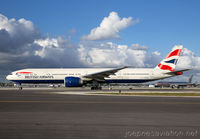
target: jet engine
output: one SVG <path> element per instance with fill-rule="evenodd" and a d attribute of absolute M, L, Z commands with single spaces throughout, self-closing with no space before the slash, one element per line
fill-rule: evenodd
<path fill-rule="evenodd" d="M 65 77 L 65 87 L 81 87 L 83 84 L 83 82 L 80 78 L 76 77 Z"/>

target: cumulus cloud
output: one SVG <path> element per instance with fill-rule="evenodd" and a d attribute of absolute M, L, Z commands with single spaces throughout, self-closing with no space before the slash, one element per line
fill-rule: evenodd
<path fill-rule="evenodd" d="M 123 29 L 129 26 L 138 22 L 138 20 L 133 20 L 132 17 L 124 18 L 120 19 L 120 18 L 116 12 L 111 12 L 108 17 L 105 17 L 102 21 L 99 27 L 97 27 L 91 30 L 90 34 L 86 36 L 81 37 L 86 40 L 101 40 L 116 39 L 120 38 L 119 34 L 118 33 Z"/>
<path fill-rule="evenodd" d="M 181 55 L 177 64 L 178 68 L 186 68 L 196 70 L 200 70 L 200 57 L 195 55 L 195 53 L 190 50 L 186 48 L 183 48 Z"/>
<path fill-rule="evenodd" d="M 40 48 L 40 49 L 35 51 L 35 54 L 33 55 L 41 57 L 42 59 L 46 59 L 51 61 L 51 65 L 56 65 L 62 67 L 75 67 L 84 65 L 79 61 L 79 55 L 77 49 L 78 49 L 78 45 L 74 44 L 68 40 L 61 38 L 63 37 L 59 37 L 57 38 L 48 38 L 36 40 L 34 43 L 35 44 L 41 47 Z"/>
<path fill-rule="evenodd" d="M 137 50 L 148 50 L 148 47 L 146 46 L 142 46 L 138 44 L 133 44 L 129 47 L 132 49 Z"/>
<path fill-rule="evenodd" d="M 56 63 L 59 65 L 64 65 L 62 66 L 70 65 L 71 67 L 75 67 L 79 66 L 84 67 L 118 67 L 124 65 L 132 65 L 135 67 L 150 67 L 154 66 L 159 63 L 157 59 L 160 59 L 160 55 L 148 52 L 148 47 L 144 46 L 141 46 L 138 44 L 131 45 L 136 47 L 130 47 L 126 45 L 123 45 L 115 44 L 111 42 L 105 42 L 101 43 L 89 42 L 81 43 L 78 45 L 72 43 L 68 40 L 66 40 L 60 37 L 57 38 L 48 38 L 37 40 L 34 43 L 42 48 L 40 49 L 35 51 L 35 56 L 39 56 L 40 58 L 45 59 L 52 61 L 52 63 Z M 149 63 L 147 62 L 152 61 Z"/>
<path fill-rule="evenodd" d="M 41 35 L 39 31 L 32 22 L 24 19 L 10 19 L 0 14 L 0 77 L 5 77 L 5 75 L 12 71 L 19 69 L 26 68 L 38 68 L 49 67 L 54 68 L 63 67 L 116 67 L 125 66 L 129 65 L 137 68 L 140 67 L 154 67 L 160 62 L 161 58 L 161 53 L 158 51 L 153 52 L 149 52 L 149 47 L 138 44 L 133 44 L 129 46 L 125 44 L 118 44 L 111 42 L 85 41 L 85 40 L 78 43 L 73 43 L 68 39 L 59 36 L 54 38 L 50 37 L 45 37 Z M 96 39 L 89 39 L 92 40 L 96 40 L 104 38 L 112 38 L 118 36 L 118 32 L 129 25 L 133 22 L 132 18 L 126 18 L 120 19 L 117 14 L 117 13 L 111 13 L 110 16 L 104 19 L 101 24 L 104 24 L 95 30 L 101 30 L 105 26 L 106 22 L 111 23 L 114 19 L 111 18 L 116 18 L 117 25 L 111 29 L 118 30 L 110 33 L 106 28 L 107 36 L 103 35 Z M 195 75 L 200 75 L 197 70 L 200 70 L 200 57 L 195 55 L 195 53 L 188 49 L 184 48 L 181 56 L 177 66 L 180 68 L 192 68 L 196 70 Z M 94 31 L 94 36 L 99 34 Z M 187 76 L 183 76 L 182 78 L 186 79 Z M 114 17 L 109 17 L 113 14 L 114 14 Z"/>
<path fill-rule="evenodd" d="M 1 13 L 0 16 L 0 52 L 4 52 L 19 53 L 23 50 L 28 48 L 29 44 L 31 44 L 35 39 L 40 38 L 40 33 L 38 29 L 34 26 L 32 22 L 24 19 L 23 18 L 18 20 L 13 19 L 9 19 L 3 15 Z"/>
<path fill-rule="evenodd" d="M 153 53 L 149 53 L 147 47 L 145 46 L 141 46 L 138 44 L 134 44 L 131 46 L 137 46 L 137 49 L 134 48 L 136 47 L 130 47 L 126 45 L 121 45 L 115 44 L 111 42 L 107 42 L 98 44 L 97 42 L 96 46 L 94 42 L 93 44 L 93 48 L 88 45 L 81 44 L 78 50 L 80 56 L 80 60 L 88 66 L 93 67 L 118 67 L 123 65 L 125 66 L 130 65 L 136 67 L 152 67 L 156 65 L 158 61 L 157 59 L 161 59 L 159 58 L 161 57 Z M 151 60 L 152 60 L 151 63 L 147 63 Z"/>
<path fill-rule="evenodd" d="M 44 39 L 39 39 L 34 41 L 34 44 L 38 45 L 42 48 L 40 50 L 36 50 L 35 53 L 35 55 L 39 56 L 43 58 L 46 57 L 47 53 L 46 55 L 47 51 L 47 49 L 56 48 L 60 47 L 59 46 L 58 41 L 58 39 L 54 38 L 49 39 L 51 38 L 46 38 Z"/>

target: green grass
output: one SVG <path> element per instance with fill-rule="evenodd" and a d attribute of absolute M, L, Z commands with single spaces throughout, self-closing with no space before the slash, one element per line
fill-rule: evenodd
<path fill-rule="evenodd" d="M 96 94 L 100 94 L 104 95 L 102 94 L 107 95 L 129 95 L 133 96 L 140 95 L 155 96 L 200 96 L 200 93 L 94 93 Z"/>

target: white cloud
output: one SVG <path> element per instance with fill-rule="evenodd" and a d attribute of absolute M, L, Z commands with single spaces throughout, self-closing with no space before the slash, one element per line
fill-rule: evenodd
<path fill-rule="evenodd" d="M 93 44 L 93 47 L 88 46 L 83 44 L 82 43 L 78 49 L 78 51 L 80 56 L 80 60 L 87 66 L 94 67 L 118 67 L 124 65 L 124 66 L 131 65 L 135 67 L 152 67 L 156 65 L 160 57 L 156 55 L 153 53 L 148 53 L 148 51 L 147 47 L 141 46 L 137 44 L 135 44 L 131 46 L 136 46 L 137 45 L 137 49 L 133 49 L 133 48 L 126 45 L 120 45 L 109 42 L 106 43 L 102 43 L 97 45 Z M 147 63 L 150 61 L 152 63 Z"/>
<path fill-rule="evenodd" d="M 159 53 L 161 52 L 156 51 L 152 53 L 155 55 L 158 56 L 162 55 Z"/>
<path fill-rule="evenodd" d="M 43 47 L 58 47 L 58 40 L 55 38 L 46 38 L 44 39 L 39 39 L 34 41 L 34 43 L 39 45 Z"/>
<path fill-rule="evenodd" d="M 157 51 L 150 53 L 148 46 L 143 46 L 139 44 L 134 44 L 130 46 L 126 45 L 116 44 L 112 42 L 105 42 L 87 41 L 79 42 L 79 44 L 72 43 L 71 41 L 65 38 L 59 37 L 55 38 L 47 37 L 40 37 L 42 36 L 38 30 L 31 21 L 26 20 L 22 18 L 18 20 L 8 18 L 0 14 L 0 68 L 1 66 L 0 73 L 6 73 L 18 69 L 36 67 L 102 67 L 119 67 L 125 65 L 130 65 L 134 67 L 153 67 L 157 65 L 160 61 L 162 56 L 159 51 Z M 196 56 L 195 53 L 188 49 L 184 48 L 181 56 L 178 62 L 178 68 L 194 68 L 193 74 L 199 75 L 200 65 L 200 56 Z M 126 27 L 132 22 L 133 22 L 132 18 L 126 18 L 120 19 L 116 13 L 112 13 L 117 20 L 116 21 L 119 23 L 110 29 L 106 30 L 107 36 L 105 35 L 102 36 L 95 31 L 94 36 L 101 38 L 113 38 L 113 36 L 117 37 L 120 30 Z M 101 21 L 103 25 L 95 29 L 100 30 L 108 24 L 115 20 L 110 17 L 110 16 Z M 186 80 L 187 76 L 179 76 L 178 79 L 182 78 L 182 79 Z M 118 29 L 118 31 L 111 32 L 116 29 Z M 199 77 L 198 75 L 193 78 Z"/>
<path fill-rule="evenodd" d="M 5 52 L 20 53 L 22 50 L 27 48 L 27 46 L 31 46 L 29 44 L 33 43 L 34 40 L 38 38 L 40 38 L 40 33 L 38 29 L 34 26 L 32 22 L 24 19 L 23 18 L 18 20 L 13 19 L 9 19 L 3 15 L 1 13 L 0 15 L 0 52 Z"/>
<path fill-rule="evenodd" d="M 13 19 L 15 18 L 9 19 L 3 15 L 1 13 L 0 15 L 0 30 L 5 30 L 9 33 L 11 37 L 16 37 L 17 35 L 20 36 L 18 35 L 23 35 L 24 38 L 26 34 L 27 35 L 38 35 L 39 32 L 35 27 L 31 21 L 26 20 L 23 18 L 22 18 L 18 20 Z"/>
<path fill-rule="evenodd" d="M 43 39 L 35 40 L 34 43 L 42 47 L 42 49 L 38 50 L 35 51 L 35 55 L 38 56 L 42 57 L 43 59 L 46 55 L 47 51 L 46 50 L 48 49 L 57 47 L 58 48 L 59 47 L 58 40 L 55 38 L 47 38 Z"/>
<path fill-rule="evenodd" d="M 78 45 L 74 44 L 68 40 L 65 39 L 61 37 L 56 37 L 58 38 L 46 38 L 38 40 L 37 39 L 34 43 L 40 47 L 40 49 L 36 50 L 34 54 L 36 56 L 38 56 L 43 59 L 50 60 L 51 62 L 49 65 L 61 67 L 72 67 L 83 66 L 79 59 L 79 55 L 77 49 L 78 49 Z"/>
<path fill-rule="evenodd" d="M 140 44 L 132 44 L 130 47 L 131 49 L 136 50 L 148 50 L 148 47 L 139 45 Z"/>
<path fill-rule="evenodd" d="M 195 70 L 200 70 L 200 56 L 196 56 L 195 53 L 190 50 L 186 48 L 183 48 L 182 53 L 177 64 L 177 67 L 180 68 L 187 68 Z"/>
<path fill-rule="evenodd" d="M 129 26 L 138 22 L 138 20 L 133 20 L 132 17 L 124 18 L 120 19 L 120 18 L 116 12 L 111 12 L 108 17 L 105 17 L 101 23 L 100 26 L 95 28 L 91 30 L 90 34 L 86 36 L 81 37 L 86 40 L 101 40 L 116 39 L 120 38 L 119 34 L 118 33 L 123 29 Z"/>

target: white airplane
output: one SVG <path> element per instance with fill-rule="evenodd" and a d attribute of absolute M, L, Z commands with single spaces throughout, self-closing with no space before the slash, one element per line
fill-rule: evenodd
<path fill-rule="evenodd" d="M 168 54 L 168 56 L 163 59 L 155 68 L 132 68 L 125 66 L 126 67 L 116 68 L 52 68 L 28 69 L 24 69 L 12 72 L 11 75 L 6 76 L 7 80 L 12 81 L 19 84 L 28 83 L 34 84 L 35 83 L 47 83 L 52 84 L 59 83 L 64 83 L 65 87 L 78 87 L 82 86 L 86 84 L 92 84 L 91 90 L 92 89 L 101 89 L 100 83 L 142 83 L 171 77 L 173 76 L 182 75 L 184 71 L 186 71 L 190 69 L 176 70 L 175 71 L 175 67 L 181 52 L 182 48 L 182 46 L 175 46 L 172 51 Z"/>
<path fill-rule="evenodd" d="M 166 82 L 160 81 L 162 82 L 157 82 L 155 85 L 155 87 L 160 87 L 161 88 L 165 87 L 178 88 L 176 89 L 187 87 L 193 87 L 197 86 L 197 83 L 192 83 L 192 81 L 193 75 L 191 75 L 188 80 L 187 82 L 180 82 L 172 81 L 168 82 L 164 81 Z"/>

